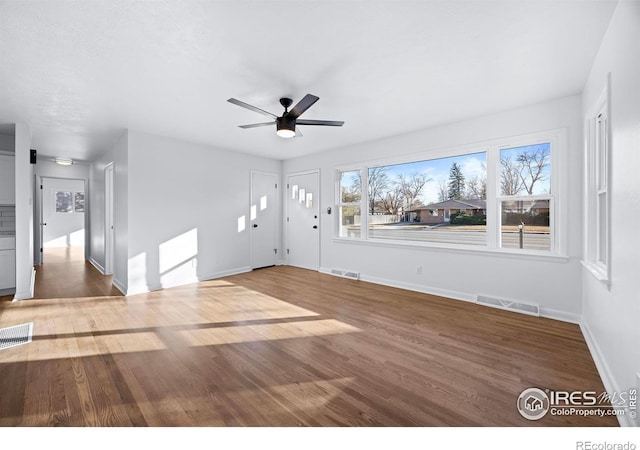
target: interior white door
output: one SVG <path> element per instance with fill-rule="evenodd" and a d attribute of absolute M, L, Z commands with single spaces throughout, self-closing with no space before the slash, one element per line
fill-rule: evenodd
<path fill-rule="evenodd" d="M 105 275 L 113 274 L 114 237 L 115 232 L 114 221 L 114 201 L 113 203 L 114 187 L 113 183 L 114 177 L 114 168 L 113 163 L 111 163 L 105 167 L 105 228 L 104 232 L 105 236 Z"/>
<path fill-rule="evenodd" d="M 278 178 L 276 174 L 257 172 L 251 172 L 251 202 L 250 219 L 251 255 L 252 269 L 276 265 L 277 255 L 277 222 L 278 218 L 277 207 Z"/>
<path fill-rule="evenodd" d="M 35 201 L 36 203 L 37 225 L 34 237 L 35 237 L 34 248 L 34 265 L 41 265 L 43 262 L 43 231 L 44 226 L 43 203 L 43 179 L 37 174 L 35 180 L 36 184 L 35 186 L 36 192 Z"/>
<path fill-rule="evenodd" d="M 288 265 L 315 270 L 319 270 L 319 235 L 320 231 L 319 208 L 319 175 L 317 171 L 300 174 L 288 175 L 287 202 Z"/>
<path fill-rule="evenodd" d="M 43 220 L 43 233 L 42 244 L 44 248 L 57 247 L 84 246 L 85 241 L 84 234 L 84 215 L 85 205 L 83 180 L 42 178 L 43 192 L 42 200 Z"/>

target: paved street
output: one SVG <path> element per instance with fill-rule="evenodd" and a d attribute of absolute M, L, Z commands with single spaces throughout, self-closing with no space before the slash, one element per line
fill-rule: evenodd
<path fill-rule="evenodd" d="M 424 228 L 377 227 L 370 229 L 369 234 L 370 238 L 397 240 L 407 240 L 431 242 L 463 244 L 466 245 L 485 245 L 486 241 L 486 232 L 482 231 L 461 230 L 457 230 L 446 227 Z M 523 248 L 534 250 L 550 250 L 550 235 L 547 233 L 528 233 L 525 231 L 523 239 Z M 519 248 L 519 232 L 502 232 L 502 246 L 505 248 Z M 349 237 L 358 237 L 360 233 L 359 229 L 349 229 Z"/>

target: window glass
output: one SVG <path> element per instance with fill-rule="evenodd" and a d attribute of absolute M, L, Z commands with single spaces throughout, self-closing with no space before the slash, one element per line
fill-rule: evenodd
<path fill-rule="evenodd" d="M 551 193 L 550 186 L 550 144 L 547 143 L 504 149 L 500 150 L 500 190 L 502 196 L 528 195 L 547 194 Z"/>
<path fill-rule="evenodd" d="M 340 203 L 358 203 L 361 199 L 361 180 L 360 171 L 348 171 L 341 173 L 340 182 Z"/>
<path fill-rule="evenodd" d="M 361 173 L 358 169 L 351 171 L 338 172 L 339 183 L 338 216 L 338 236 L 344 238 L 353 238 L 357 239 L 361 238 L 361 208 L 362 192 Z"/>
<path fill-rule="evenodd" d="M 464 244 L 469 245 L 486 245 L 486 152 L 451 157 L 369 168 L 368 177 L 367 207 L 368 211 L 368 238 Z"/>
<path fill-rule="evenodd" d="M 550 200 L 528 200 L 506 201 L 501 201 L 501 247 L 508 248 L 534 250 L 550 250 L 551 246 L 550 233 Z"/>

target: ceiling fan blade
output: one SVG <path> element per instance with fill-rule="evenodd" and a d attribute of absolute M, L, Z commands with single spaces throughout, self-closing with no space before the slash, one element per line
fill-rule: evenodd
<path fill-rule="evenodd" d="M 265 126 L 271 126 L 275 124 L 275 122 L 267 122 L 265 123 L 259 123 L 244 125 L 240 125 L 239 127 L 244 129 L 260 127 Z"/>
<path fill-rule="evenodd" d="M 294 108 L 287 113 L 287 116 L 295 119 L 305 112 L 306 110 L 319 100 L 319 97 L 309 94 L 308 94 L 294 106 Z"/>
<path fill-rule="evenodd" d="M 242 107 L 261 114 L 271 117 L 274 119 L 278 117 L 276 115 L 269 112 L 261 109 L 254 106 L 238 100 L 233 98 L 231 98 L 227 100 L 227 101 L 238 106 Z"/>
<path fill-rule="evenodd" d="M 296 124 L 299 125 L 309 125 L 330 126 L 342 126 L 344 123 L 344 121 L 338 121 L 316 120 L 309 120 L 299 119 L 301 120 L 296 120 Z"/>

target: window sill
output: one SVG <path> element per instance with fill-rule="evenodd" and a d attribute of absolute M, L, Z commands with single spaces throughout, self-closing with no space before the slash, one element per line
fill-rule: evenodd
<path fill-rule="evenodd" d="M 568 262 L 571 258 L 567 256 L 555 254 L 548 252 L 523 251 L 508 249 L 490 249 L 485 246 L 451 245 L 440 243 L 417 243 L 405 241 L 390 241 L 372 239 L 364 240 L 337 237 L 333 237 L 331 241 L 342 244 L 348 244 L 395 248 L 403 247 L 415 250 L 423 250 L 449 252 L 472 254 L 482 254 L 499 257 L 530 260 L 540 261 L 563 262 Z"/>
<path fill-rule="evenodd" d="M 591 262 L 582 260 L 581 263 L 586 270 L 592 275 L 600 282 L 606 286 L 609 287 L 611 283 L 607 273 L 603 268 L 596 265 Z"/>

